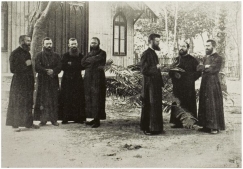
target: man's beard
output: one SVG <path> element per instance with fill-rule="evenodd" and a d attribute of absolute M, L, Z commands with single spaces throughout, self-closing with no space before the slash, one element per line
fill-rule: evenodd
<path fill-rule="evenodd" d="M 90 46 L 90 51 L 95 51 L 99 49 L 99 45 L 95 46 Z"/>
<path fill-rule="evenodd" d="M 157 45 L 152 44 L 152 48 L 155 50 L 160 51 L 161 50 L 159 46 Z"/>
<path fill-rule="evenodd" d="M 69 49 L 69 52 L 71 56 L 78 56 L 79 52 L 78 48 L 77 47 L 73 47 Z"/>
<path fill-rule="evenodd" d="M 185 50 L 181 49 L 179 51 L 180 56 L 183 56 L 187 54 L 189 52 L 187 50 L 183 51 Z"/>
<path fill-rule="evenodd" d="M 212 49 L 208 49 L 208 51 L 206 48 L 206 55 L 208 55 L 212 54 L 213 50 L 213 47 Z"/>
<path fill-rule="evenodd" d="M 30 45 L 28 45 L 24 43 L 24 44 L 21 45 L 22 48 L 27 51 L 30 51 Z"/>
<path fill-rule="evenodd" d="M 49 53 L 52 52 L 52 47 L 43 47 L 43 49 L 44 51 Z"/>
<path fill-rule="evenodd" d="M 70 51 L 73 53 L 77 53 L 78 52 L 78 48 L 77 47 L 74 47 L 70 48 Z"/>

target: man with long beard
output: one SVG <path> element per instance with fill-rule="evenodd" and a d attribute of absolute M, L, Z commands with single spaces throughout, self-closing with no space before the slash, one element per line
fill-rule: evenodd
<path fill-rule="evenodd" d="M 202 71 L 202 79 L 200 88 L 199 107 L 199 111 L 198 115 L 199 125 L 203 127 L 202 131 L 206 132 L 210 132 L 211 134 L 215 134 L 219 133 L 220 130 L 225 130 L 224 112 L 223 107 L 223 100 L 221 87 L 218 75 L 221 68 L 222 61 L 222 57 L 217 54 L 216 51 L 216 42 L 213 40 L 208 40 L 206 44 L 206 54 L 207 56 L 203 58 L 203 64 L 202 64 L 198 66 L 198 70 Z"/>
<path fill-rule="evenodd" d="M 32 67 L 31 56 L 29 52 L 30 50 L 31 38 L 26 35 L 21 35 L 19 38 L 19 42 L 20 46 L 11 53 L 10 58 L 10 69 L 13 74 L 11 86 L 10 90 L 9 103 L 7 113 L 6 125 L 14 128 L 16 132 L 20 132 L 22 130 L 18 127 L 22 127 L 38 129 L 40 127 L 33 124 L 32 108 L 33 104 L 34 79 Z"/>
<path fill-rule="evenodd" d="M 91 40 L 90 51 L 82 60 L 81 64 L 85 69 L 84 81 L 85 97 L 85 107 L 86 117 L 89 118 L 93 118 L 95 119 L 85 124 L 90 125 L 93 127 L 91 128 L 96 128 L 100 126 L 100 120 L 102 120 L 106 119 L 105 107 L 106 87 L 106 82 L 104 69 L 103 69 L 106 63 L 106 52 L 101 49 L 100 48 L 100 41 L 97 37 L 93 37 Z"/>
<path fill-rule="evenodd" d="M 169 74 L 172 79 L 173 89 L 173 93 L 175 97 L 179 99 L 180 103 L 180 107 L 183 108 L 186 112 L 190 113 L 193 117 L 197 118 L 196 94 L 195 89 L 195 81 L 201 76 L 201 72 L 197 71 L 197 67 L 199 64 L 197 60 L 192 56 L 188 54 L 189 44 L 185 42 L 181 42 L 179 46 L 179 56 L 175 58 L 173 65 L 180 69 L 178 70 L 174 69 L 170 70 Z M 172 107 L 170 122 L 175 124 L 174 128 L 180 127 L 183 128 L 182 124 L 179 119 L 175 117 L 175 109 L 176 108 Z M 181 68 L 184 71 L 180 71 Z M 177 103 L 173 103 L 174 106 Z"/>
<path fill-rule="evenodd" d="M 85 114 L 84 93 L 84 89 L 82 76 L 81 72 L 84 68 L 81 65 L 81 61 L 83 57 L 83 55 L 79 52 L 77 39 L 73 38 L 71 38 L 70 37 L 68 47 L 69 45 L 69 51 L 63 55 L 62 60 L 62 69 L 64 72 L 62 79 L 61 86 L 61 91 L 59 103 L 60 104 L 59 115 L 59 116 L 62 120 L 62 124 L 67 124 L 69 120 L 70 121 L 73 121 L 78 123 L 82 123 L 87 120 L 86 119 Z"/>
<path fill-rule="evenodd" d="M 155 51 L 160 51 L 159 45 L 160 39 L 160 35 L 156 34 L 151 34 L 148 39 L 149 44 L 150 44 L 148 49 L 147 50 L 143 52 L 141 59 L 141 71 L 143 75 L 142 90 L 142 110 L 140 127 L 144 134 L 149 135 L 158 134 L 162 133 L 163 129 L 162 105 L 162 88 L 164 85 L 162 78 L 161 71 L 161 65 L 159 64 L 158 57 Z"/>
<path fill-rule="evenodd" d="M 42 43 L 43 47 L 43 51 L 39 52 L 36 56 L 35 65 L 36 72 L 38 73 L 38 86 L 36 102 L 35 108 L 34 115 L 35 120 L 40 120 L 40 126 L 46 125 L 47 121 L 51 121 L 51 122 L 54 126 L 58 126 L 59 125 L 57 121 L 58 119 L 58 101 L 59 83 L 58 74 L 60 73 L 62 64 L 61 65 L 61 60 L 59 55 L 52 50 L 52 40 L 47 37 L 43 39 Z"/>

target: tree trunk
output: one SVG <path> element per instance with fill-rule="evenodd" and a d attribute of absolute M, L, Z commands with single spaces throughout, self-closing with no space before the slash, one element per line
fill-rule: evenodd
<path fill-rule="evenodd" d="M 33 66 L 34 71 L 35 69 L 35 58 L 36 54 L 42 50 L 42 40 L 47 34 L 47 29 L 48 19 L 50 16 L 52 10 L 54 10 L 55 3 L 58 3 L 56 2 L 50 1 L 47 5 L 44 1 L 39 9 L 44 11 L 40 12 L 41 14 L 38 19 L 37 18 L 35 23 L 33 23 L 33 30 L 31 46 L 31 50 L 30 52 L 32 56 Z M 47 6 L 46 7 L 46 8 L 43 7 Z"/>
<path fill-rule="evenodd" d="M 194 46 L 193 37 L 190 37 L 190 52 L 193 53 L 194 51 Z"/>
<path fill-rule="evenodd" d="M 167 51 L 168 55 L 170 53 L 169 46 L 169 39 L 168 26 L 168 22 L 167 11 L 166 7 L 163 7 L 163 9 L 165 17 L 165 24 L 166 38 Z"/>
<path fill-rule="evenodd" d="M 202 33 L 200 33 L 201 39 L 202 37 L 203 45 L 205 48 L 205 44 L 204 39 Z"/>
<path fill-rule="evenodd" d="M 227 92 L 227 88 L 225 72 L 225 58 L 226 60 L 225 53 L 225 47 L 226 39 L 225 26 L 226 14 L 227 16 L 225 9 L 221 8 L 219 12 L 218 29 L 219 29 L 217 37 L 218 37 L 218 40 L 217 51 L 222 58 L 223 61 L 221 66 L 221 70 L 219 76 L 220 81 L 221 85 L 222 91 Z"/>
<path fill-rule="evenodd" d="M 177 24 L 178 10 L 178 2 L 176 2 L 175 9 L 175 14 L 174 18 L 175 16 L 174 27 L 174 36 L 173 43 L 174 55 L 176 53 L 176 49 L 175 51 L 176 47 L 176 43 L 177 29 Z"/>

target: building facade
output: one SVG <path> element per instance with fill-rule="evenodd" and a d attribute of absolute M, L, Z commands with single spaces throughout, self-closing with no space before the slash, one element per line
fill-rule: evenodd
<path fill-rule="evenodd" d="M 54 3 L 57 3 L 57 7 L 51 14 L 47 27 L 47 35 L 53 39 L 54 49 L 57 53 L 62 54 L 68 50 L 68 39 L 73 37 L 78 39 L 79 47 L 83 54 L 88 54 L 90 37 L 98 37 L 101 42 L 101 48 L 107 52 L 107 59 L 112 59 L 115 64 L 126 66 L 133 64 L 134 56 L 134 23 L 141 17 L 147 17 L 151 18 L 151 21 L 156 21 L 157 16 L 153 12 L 144 2 L 98 2 L 100 1 L 92 2 L 62 1 Z M 28 32 L 28 27 L 32 16 L 35 12 L 36 7 L 42 2 L 34 1 L 10 1 L 6 2 L 2 2 L 1 7 L 2 16 L 1 14 L 2 48 L 1 54 L 2 64 L 2 75 L 7 76 L 11 75 L 9 68 L 9 56 L 12 51 L 19 46 L 18 40 L 19 36 Z"/>

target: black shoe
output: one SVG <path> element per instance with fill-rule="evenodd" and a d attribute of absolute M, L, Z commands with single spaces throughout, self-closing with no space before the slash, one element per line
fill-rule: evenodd
<path fill-rule="evenodd" d="M 28 127 L 25 128 L 39 129 L 41 127 L 38 125 L 33 124 L 32 126 Z"/>
<path fill-rule="evenodd" d="M 96 123 L 92 125 L 91 128 L 98 128 L 100 125 L 100 123 Z"/>
<path fill-rule="evenodd" d="M 146 135 L 151 135 L 151 132 L 149 131 L 144 130 L 143 133 Z"/>
<path fill-rule="evenodd" d="M 69 124 L 68 121 L 62 121 L 62 124 Z"/>
<path fill-rule="evenodd" d="M 57 122 L 52 122 L 52 125 L 57 126 L 59 126 L 59 123 Z"/>
<path fill-rule="evenodd" d="M 181 125 L 173 125 L 175 126 L 171 126 L 171 128 L 183 128 L 183 126 Z"/>
<path fill-rule="evenodd" d="M 200 132 L 210 133 L 212 131 L 210 129 L 206 128 L 201 128 L 197 130 Z"/>
<path fill-rule="evenodd" d="M 155 135 L 164 134 L 166 132 L 162 131 L 145 131 L 147 130 L 143 131 L 145 135 Z"/>
<path fill-rule="evenodd" d="M 84 123 L 87 125 L 94 125 L 95 124 L 95 120 L 93 120 L 88 122 Z"/>
<path fill-rule="evenodd" d="M 40 121 L 39 126 L 45 126 L 46 124 L 46 122 L 41 122 Z"/>

